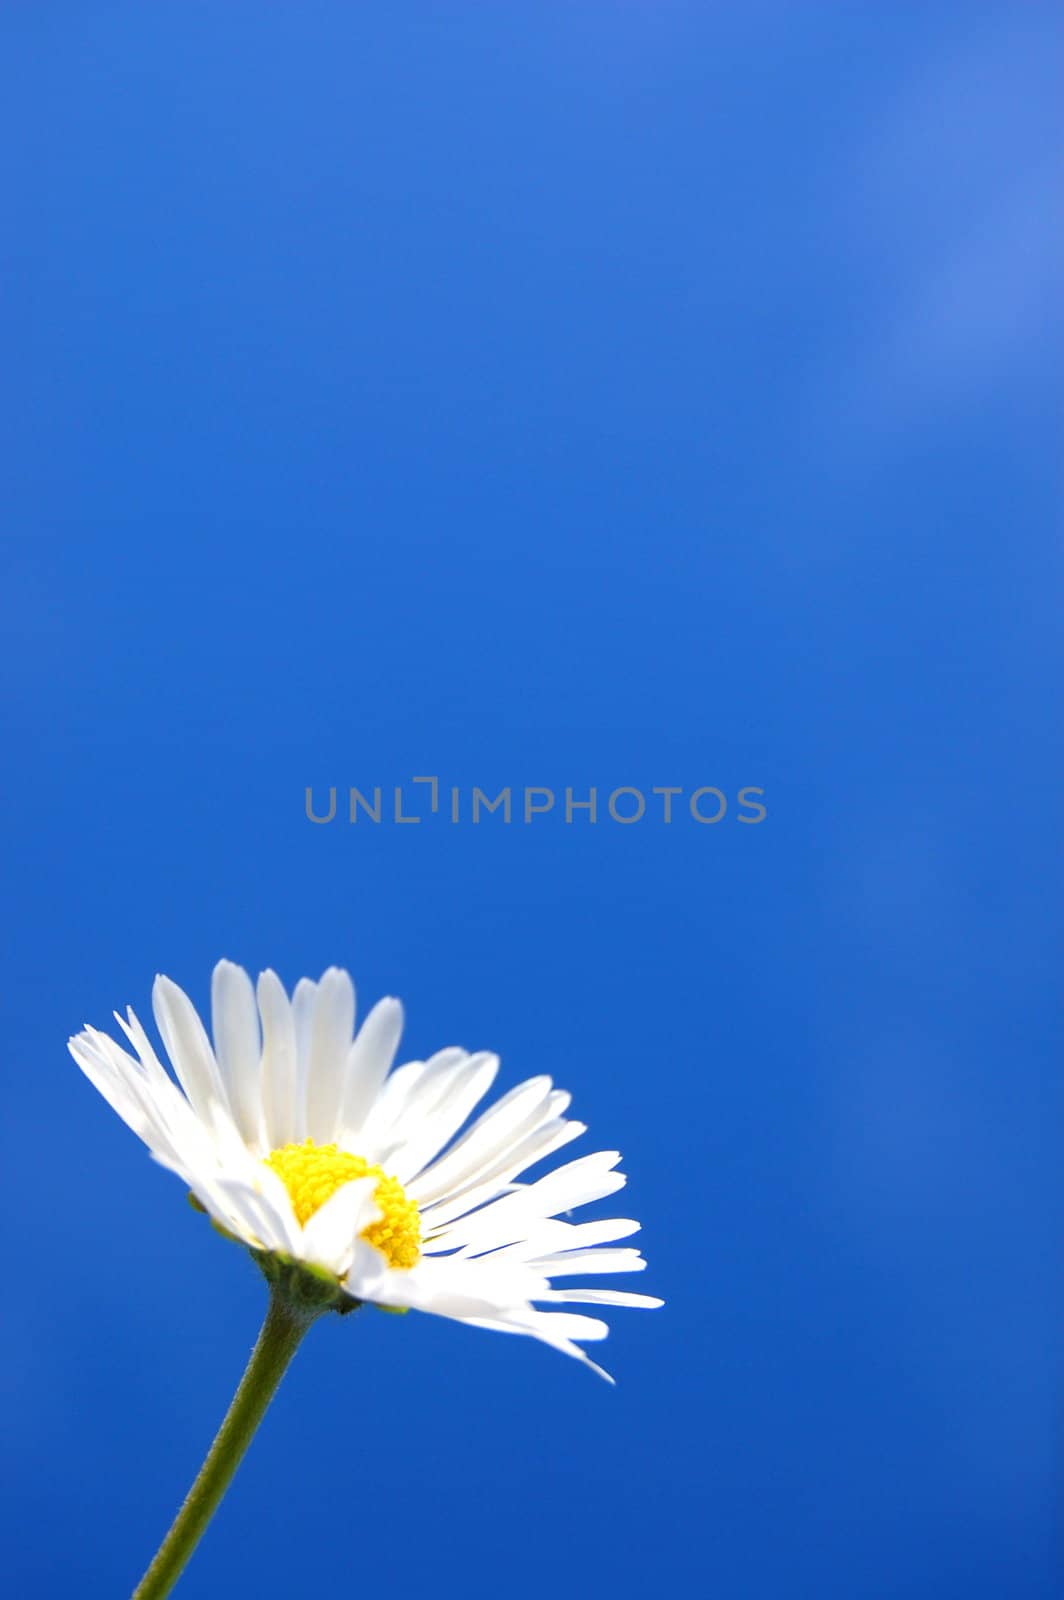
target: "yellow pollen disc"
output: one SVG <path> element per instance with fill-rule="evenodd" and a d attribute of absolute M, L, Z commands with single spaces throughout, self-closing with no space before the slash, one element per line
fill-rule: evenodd
<path fill-rule="evenodd" d="M 308 1139 L 303 1144 L 289 1143 L 271 1152 L 265 1162 L 282 1180 L 291 1198 L 296 1216 L 301 1226 L 343 1185 L 355 1179 L 374 1176 L 378 1180 L 373 1197 L 383 1216 L 363 1230 L 361 1237 L 382 1253 L 392 1268 L 412 1268 L 420 1258 L 420 1219 L 417 1204 L 408 1199 L 399 1180 L 386 1174 L 380 1166 L 340 1150 L 335 1143 L 319 1145 Z"/>

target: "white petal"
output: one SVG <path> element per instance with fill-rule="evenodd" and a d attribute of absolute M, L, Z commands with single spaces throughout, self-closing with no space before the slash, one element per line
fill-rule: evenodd
<path fill-rule="evenodd" d="M 448 1047 L 437 1052 L 426 1061 L 409 1062 L 391 1072 L 384 1084 L 363 1127 L 364 1136 L 382 1153 L 393 1150 L 414 1129 L 444 1104 L 459 1069 L 471 1059 L 467 1051 L 459 1047 Z"/>
<path fill-rule="evenodd" d="M 169 979 L 161 975 L 155 979 L 152 997 L 155 1018 L 177 1077 L 197 1115 L 219 1135 L 228 1139 L 237 1137 L 229 1112 L 228 1102 L 211 1046 L 198 1014 L 185 993 Z"/>
<path fill-rule="evenodd" d="M 216 1170 L 218 1154 L 213 1134 L 200 1122 L 189 1103 L 156 1062 L 157 1071 L 149 1071 L 127 1054 L 114 1040 L 90 1027 L 69 1044 L 73 1056 L 101 1094 L 147 1145 L 160 1163 L 190 1180 L 196 1170 Z"/>
<path fill-rule="evenodd" d="M 161 1063 L 144 1029 L 132 1009 L 128 1008 L 125 1019 L 116 1010 L 113 1015 L 136 1053 L 146 1076 L 150 1081 L 155 1095 L 165 1098 L 175 1093 L 184 1099 Z"/>
<path fill-rule="evenodd" d="M 504 1235 L 513 1233 L 513 1223 L 497 1225 L 498 1238 L 492 1238 L 489 1229 L 477 1234 L 476 1245 L 464 1247 L 462 1254 L 478 1254 L 490 1249 L 496 1257 L 530 1260 L 618 1240 L 638 1232 L 641 1224 L 631 1219 L 606 1219 L 576 1225 L 550 1218 L 535 1220 L 527 1224 L 527 1235 L 511 1243 Z"/>
<path fill-rule="evenodd" d="M 329 968 L 317 986 L 311 1022 L 306 1090 L 306 1134 L 317 1143 L 329 1143 L 335 1141 L 347 1056 L 352 1044 L 355 1016 L 355 992 L 350 976 L 339 968 Z"/>
<path fill-rule="evenodd" d="M 301 1252 L 302 1230 L 296 1217 L 289 1191 L 280 1176 L 264 1162 L 256 1162 L 252 1171 L 246 1174 L 248 1184 L 267 1199 L 283 1236 L 285 1253 L 298 1257 Z"/>
<path fill-rule="evenodd" d="M 638 1308 L 658 1308 L 665 1304 L 663 1300 L 657 1297 L 625 1291 L 579 1289 L 570 1291 L 552 1290 L 546 1294 L 538 1296 L 539 1300 L 554 1303 L 571 1303 Z"/>
<path fill-rule="evenodd" d="M 360 1153 L 372 1150 L 376 1156 L 382 1148 L 388 1148 L 390 1139 L 394 1136 L 394 1124 L 405 1116 L 407 1109 L 429 1069 L 429 1061 L 413 1060 L 405 1063 L 391 1071 L 382 1085 L 367 1115 L 356 1132 L 345 1126 L 345 1137 L 354 1140 Z M 448 1050 L 440 1053 L 448 1058 L 465 1059 L 465 1052 Z"/>
<path fill-rule="evenodd" d="M 511 1192 L 525 1193 L 528 1186 L 515 1184 L 511 1181 L 528 1167 L 544 1159 L 587 1131 L 585 1124 L 573 1121 L 554 1120 L 544 1124 L 484 1169 L 475 1185 L 425 1207 L 423 1217 L 425 1232 L 435 1240 L 449 1237 L 452 1230 L 463 1227 L 466 1214 Z"/>
<path fill-rule="evenodd" d="M 540 1215 L 551 1216 L 604 1197 L 622 1187 L 626 1181 L 625 1175 L 614 1170 L 621 1157 L 618 1151 L 603 1151 L 583 1156 L 560 1167 L 538 1179 L 514 1199 L 524 1198 L 535 1205 Z"/>
<path fill-rule="evenodd" d="M 222 1175 L 216 1182 L 215 1189 L 224 1201 L 224 1211 L 220 1216 L 212 1203 L 207 1207 L 221 1224 L 253 1247 L 292 1255 L 295 1241 L 283 1212 L 276 1207 L 268 1194 L 237 1178 Z"/>
<path fill-rule="evenodd" d="M 551 1079 L 542 1075 L 519 1084 L 487 1109 L 446 1153 L 417 1177 L 409 1192 L 421 1205 L 428 1205 L 470 1184 L 486 1166 L 494 1163 L 514 1142 L 523 1138 L 550 1115 Z"/>
<path fill-rule="evenodd" d="M 174 1146 L 147 1085 L 140 1079 L 134 1060 L 94 1030 L 86 1029 L 68 1042 L 68 1049 L 85 1075 L 110 1106 L 150 1149 L 170 1158 L 175 1156 Z"/>
<path fill-rule="evenodd" d="M 228 1092 L 228 1099 L 236 1126 L 247 1144 L 262 1153 L 262 1101 L 260 1079 L 261 1047 L 259 1020 L 252 983 L 245 970 L 229 961 L 219 961 L 212 976 L 212 1029 L 218 1066 Z"/>
<path fill-rule="evenodd" d="M 304 977 L 298 981 L 293 991 L 291 1004 L 296 1040 L 297 1067 L 293 1107 L 294 1121 L 293 1142 L 302 1142 L 306 1137 L 306 1099 L 311 1047 L 313 1019 L 317 992 L 317 983 Z"/>
<path fill-rule="evenodd" d="M 387 1153 L 391 1169 L 404 1185 L 448 1143 L 491 1087 L 499 1068 L 499 1057 L 486 1052 L 480 1052 L 457 1063 L 438 1069 L 439 1091 L 434 1106 L 430 1101 L 429 1092 L 434 1083 L 431 1068 L 421 1086 L 422 1091 L 411 1110 L 410 1127 L 415 1130 L 400 1138 L 397 1148 Z"/>
<path fill-rule="evenodd" d="M 586 1273 L 593 1274 L 639 1271 L 645 1270 L 646 1263 L 637 1250 L 620 1248 L 569 1252 L 561 1255 L 551 1255 L 534 1258 L 527 1263 L 530 1267 L 539 1269 L 550 1278 Z"/>
<path fill-rule="evenodd" d="M 270 969 L 259 975 L 257 995 L 262 1024 L 263 1048 L 261 1077 L 265 1142 L 271 1151 L 297 1139 L 298 1056 L 294 1020 L 289 999 L 277 975 Z"/>
<path fill-rule="evenodd" d="M 339 1125 L 343 1139 L 348 1141 L 356 1137 L 366 1122 L 394 1059 L 403 1028 L 403 1011 L 399 1001 L 387 996 L 376 1004 L 366 1018 L 348 1054 L 345 1070 L 339 1118 Z"/>
<path fill-rule="evenodd" d="M 626 1180 L 623 1174 L 611 1170 L 621 1158 L 618 1152 L 597 1152 L 574 1161 L 454 1222 L 442 1234 L 451 1244 L 481 1247 L 481 1241 L 514 1242 L 527 1236 L 533 1222 L 603 1197 L 622 1187 Z M 426 1228 L 438 1215 L 434 1212 L 425 1218 Z"/>
<path fill-rule="evenodd" d="M 564 1339 L 598 1341 L 607 1337 L 609 1333 L 609 1325 L 600 1319 L 577 1313 L 534 1313 L 535 1320 L 530 1325 L 538 1330 L 554 1334 Z"/>
<path fill-rule="evenodd" d="M 343 1185 L 309 1218 L 303 1229 L 299 1253 L 302 1259 L 343 1276 L 350 1268 L 356 1240 L 361 1232 L 383 1214 L 373 1198 L 378 1179 L 369 1177 L 353 1180 Z"/>
<path fill-rule="evenodd" d="M 506 1318 L 471 1318 L 461 1319 L 468 1325 L 494 1331 L 529 1336 L 582 1363 L 612 1386 L 616 1382 L 606 1370 L 591 1360 L 578 1345 L 554 1331 L 527 1321 L 520 1322 Z"/>
<path fill-rule="evenodd" d="M 354 1297 L 390 1306 L 402 1306 L 452 1317 L 491 1315 L 522 1305 L 549 1289 L 546 1280 L 522 1267 L 502 1266 L 487 1269 L 478 1262 L 423 1258 L 412 1269 L 389 1269 L 384 1256 L 361 1239 L 345 1285 Z"/>

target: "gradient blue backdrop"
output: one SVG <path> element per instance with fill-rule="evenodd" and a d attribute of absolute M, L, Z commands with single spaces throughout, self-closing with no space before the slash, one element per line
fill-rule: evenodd
<path fill-rule="evenodd" d="M 574 1091 L 590 1148 L 620 1146 L 632 1179 L 619 1211 L 639 1215 L 661 1313 L 616 1313 L 605 1355 L 616 1390 L 547 1350 L 418 1316 L 335 1319 L 316 1328 L 183 1584 L 181 1595 L 711 1596 L 1034 1600 L 1056 1591 L 1050 1534 L 1051 1242 L 1059 1109 L 1058 869 L 1049 834 L 1061 752 L 1044 734 L 1057 697 L 1054 388 L 1059 370 L 1056 64 L 1061 18 L 1054 6 L 601 4 L 10 4 L 0 18 L 4 201 L 3 553 L 8 949 L 4 973 L 4 1567 L 14 1596 L 127 1594 L 196 1467 L 256 1332 L 264 1290 L 252 1266 L 199 1219 L 66 1058 L 66 1035 L 147 994 L 162 969 L 204 1003 L 218 955 L 296 977 L 345 963 L 364 997 L 404 996 L 412 1055 L 453 1042 L 502 1052 L 504 1086 L 545 1069 Z M 765 824 L 309 825 L 304 786 L 393 784 L 428 772 L 461 786 L 763 785 Z"/>

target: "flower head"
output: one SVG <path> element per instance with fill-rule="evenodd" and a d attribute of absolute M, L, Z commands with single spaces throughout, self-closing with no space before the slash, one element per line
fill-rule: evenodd
<path fill-rule="evenodd" d="M 378 1002 L 355 1033 L 355 991 L 348 973 L 331 967 L 318 982 L 301 979 L 290 999 L 274 972 L 261 973 L 256 987 L 242 968 L 224 960 L 213 970 L 211 1040 L 186 994 L 166 977 L 155 979 L 153 1013 L 177 1080 L 169 1076 L 133 1011 L 116 1017 L 134 1055 L 93 1027 L 70 1040 L 71 1053 L 90 1080 L 163 1165 L 179 1175 L 219 1228 L 248 1246 L 271 1277 L 286 1271 L 309 1274 L 341 1310 L 361 1302 L 433 1312 L 475 1326 L 526 1334 L 587 1362 L 578 1342 L 605 1338 L 608 1326 L 593 1316 L 553 1308 L 570 1304 L 658 1306 L 652 1297 L 613 1290 L 555 1287 L 552 1280 L 642 1270 L 639 1251 L 615 1246 L 639 1227 L 625 1218 L 574 1224 L 561 1216 L 623 1187 L 616 1151 L 583 1156 L 527 1183 L 520 1176 L 586 1130 L 565 1116 L 571 1098 L 542 1076 L 521 1083 L 466 1125 L 497 1076 L 497 1056 L 452 1047 L 392 1069 L 402 1029 L 402 1007 L 394 998 Z"/>

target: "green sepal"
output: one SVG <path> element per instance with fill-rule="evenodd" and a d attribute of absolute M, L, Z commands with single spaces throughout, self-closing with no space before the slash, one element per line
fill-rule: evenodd
<path fill-rule="evenodd" d="M 221 1224 L 217 1220 L 212 1217 L 210 1220 L 210 1224 L 215 1231 L 223 1238 L 229 1242 L 238 1243 L 244 1243 L 239 1237 L 228 1230 Z"/>
<path fill-rule="evenodd" d="M 304 1314 L 334 1310 L 341 1314 L 348 1314 L 363 1303 L 348 1294 L 334 1274 L 319 1266 L 292 1258 L 282 1253 L 249 1249 L 249 1253 L 275 1291 L 291 1306 Z"/>
<path fill-rule="evenodd" d="M 207 1209 L 193 1192 L 189 1191 L 187 1197 L 189 1204 L 196 1212 L 209 1217 L 210 1225 L 220 1236 L 230 1242 L 243 1243 L 241 1239 L 226 1228 L 214 1218 L 209 1216 Z"/>

